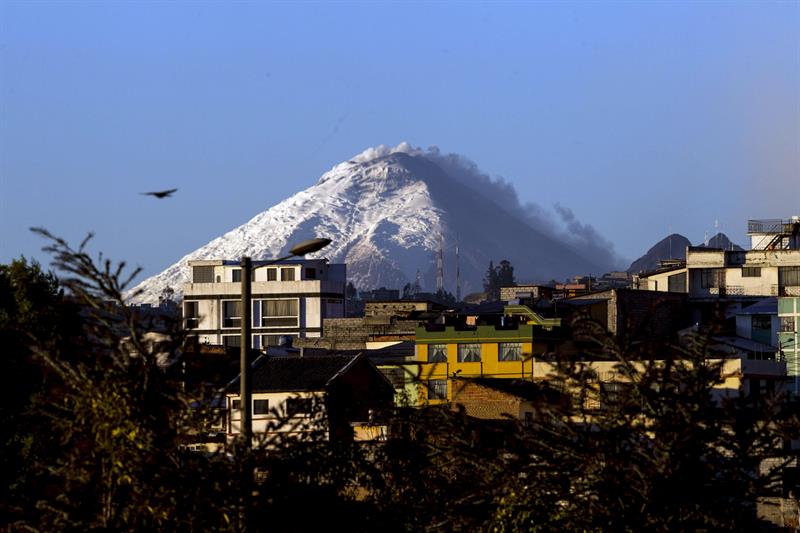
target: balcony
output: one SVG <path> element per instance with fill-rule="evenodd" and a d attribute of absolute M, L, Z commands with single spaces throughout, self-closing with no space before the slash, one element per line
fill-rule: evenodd
<path fill-rule="evenodd" d="M 770 285 L 768 292 L 758 287 L 748 287 L 732 285 L 728 285 L 721 287 L 710 287 L 692 291 L 692 296 L 699 297 L 706 296 L 723 297 L 762 297 L 779 296 L 788 297 L 795 296 L 800 297 L 800 286 Z"/>
<path fill-rule="evenodd" d="M 800 297 L 800 286 L 788 285 L 773 285 L 773 294 L 771 294 L 775 296 L 788 297 Z"/>

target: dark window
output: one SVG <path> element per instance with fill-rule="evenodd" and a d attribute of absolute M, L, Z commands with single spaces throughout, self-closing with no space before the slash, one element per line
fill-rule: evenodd
<path fill-rule="evenodd" d="M 475 344 L 471 343 L 469 344 L 458 344 L 458 362 L 481 362 L 481 344 Z"/>
<path fill-rule="evenodd" d="M 286 402 L 286 412 L 288 416 L 294 416 L 308 414 L 312 411 L 312 398 L 289 398 Z"/>
<path fill-rule="evenodd" d="M 316 277 L 316 269 L 312 268 L 306 268 L 305 271 L 305 278 L 308 279 L 315 279 Z"/>
<path fill-rule="evenodd" d="M 403 388 L 405 384 L 405 378 L 406 370 L 401 367 L 393 367 L 389 368 L 382 368 L 381 371 L 386 378 L 391 382 L 393 387 L 397 389 Z"/>
<path fill-rule="evenodd" d="M 447 346 L 444 344 L 432 344 L 428 346 L 428 362 L 447 362 Z"/>
<path fill-rule="evenodd" d="M 605 408 L 619 405 L 624 400 L 631 388 L 630 383 L 612 382 L 605 382 L 600 384 L 601 394 L 601 406 Z"/>
<path fill-rule="evenodd" d="M 668 276 L 668 292 L 680 292 L 682 293 L 686 292 L 686 271 L 681 273 Z"/>
<path fill-rule="evenodd" d="M 281 268 L 281 281 L 294 281 L 295 279 L 295 269 L 293 268 Z"/>
<path fill-rule="evenodd" d="M 724 273 L 719 269 L 710 268 L 700 269 L 700 276 L 701 288 L 719 288 L 721 285 L 721 280 Z"/>
<path fill-rule="evenodd" d="M 293 335 L 264 335 L 265 342 L 265 346 L 279 346 L 281 342 L 282 337 L 286 338 L 288 345 L 292 345 L 292 339 L 296 337 Z"/>
<path fill-rule="evenodd" d="M 233 400 L 232 401 L 232 410 L 239 410 L 241 407 L 241 402 L 239 399 L 235 399 Z"/>
<path fill-rule="evenodd" d="M 277 279 L 277 269 L 275 268 L 268 268 L 267 271 L 267 281 L 276 281 Z"/>
<path fill-rule="evenodd" d="M 209 283 L 213 282 L 214 278 L 214 270 L 213 266 L 193 266 L 193 275 L 192 277 L 193 283 Z"/>
<path fill-rule="evenodd" d="M 186 328 L 194 328 L 198 327 L 198 308 L 199 302 L 195 301 L 184 301 L 184 323 Z"/>
<path fill-rule="evenodd" d="M 241 320 L 242 312 L 241 301 L 235 300 L 221 302 L 223 305 L 223 328 L 241 327 Z"/>
<path fill-rule="evenodd" d="M 800 467 L 786 467 L 782 469 L 782 494 L 784 498 L 796 497 L 800 492 Z"/>
<path fill-rule="evenodd" d="M 522 361 L 522 343 L 499 343 L 498 348 L 499 361 Z"/>
<path fill-rule="evenodd" d="M 778 282 L 780 286 L 800 286 L 800 267 L 779 267 L 778 272 Z"/>
<path fill-rule="evenodd" d="M 269 400 L 265 399 L 253 399 L 253 415 L 264 415 L 268 414 L 269 410 Z"/>
<path fill-rule="evenodd" d="M 742 267 L 741 272 L 741 277 L 761 277 L 761 267 Z"/>
<path fill-rule="evenodd" d="M 231 270 L 231 277 L 232 275 L 231 281 L 234 282 L 241 282 L 241 273 L 242 275 L 241 269 L 235 269 Z"/>
<path fill-rule="evenodd" d="M 238 335 L 227 335 L 223 337 L 223 346 L 228 348 L 241 347 L 241 337 Z"/>
<path fill-rule="evenodd" d="M 428 400 L 434 400 L 447 399 L 447 380 L 430 380 L 427 384 Z"/>
<path fill-rule="evenodd" d="M 752 315 L 752 329 L 757 330 L 771 330 L 771 315 Z"/>

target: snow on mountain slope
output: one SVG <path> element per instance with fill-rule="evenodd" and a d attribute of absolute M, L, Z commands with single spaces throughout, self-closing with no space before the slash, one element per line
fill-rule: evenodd
<path fill-rule="evenodd" d="M 509 193 L 508 185 L 477 179 L 468 184 L 454 175 L 463 163 L 452 155 L 442 156 L 436 151 L 421 151 L 404 143 L 394 148 L 380 147 L 368 149 L 350 160 L 337 165 L 323 175 L 315 185 L 294 195 L 184 257 L 161 273 L 144 281 L 136 288 L 143 291 L 134 301 L 155 303 L 164 288 L 172 287 L 178 295 L 189 278 L 188 259 L 237 259 L 248 254 L 254 259 L 278 258 L 299 241 L 316 236 L 330 238 L 333 243 L 316 255 L 347 264 L 348 277 L 358 288 L 401 287 L 420 269 L 429 280 L 440 234 L 444 236 L 447 289 L 454 293 L 454 248 L 456 240 L 460 240 L 462 293 L 480 288 L 480 280 L 489 261 L 509 258 L 521 274 L 549 276 L 599 270 L 604 258 L 585 258 L 578 243 L 570 244 L 546 234 L 521 213 L 499 205 Z M 517 202 L 513 188 L 504 203 Z M 474 165 L 466 170 L 475 172 Z"/>

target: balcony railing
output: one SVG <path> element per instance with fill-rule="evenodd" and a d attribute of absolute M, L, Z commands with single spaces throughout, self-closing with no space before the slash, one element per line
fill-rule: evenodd
<path fill-rule="evenodd" d="M 748 233 L 783 233 L 785 226 L 791 226 L 791 220 L 773 219 L 761 219 L 759 220 L 748 220 Z"/>
<path fill-rule="evenodd" d="M 770 285 L 768 292 L 756 287 L 749 287 L 728 285 L 723 287 L 711 287 L 706 289 L 709 295 L 722 297 L 739 296 L 775 296 L 790 297 L 795 296 L 800 297 L 800 286 Z"/>
<path fill-rule="evenodd" d="M 800 297 L 800 286 L 793 286 L 773 285 L 774 293 L 773 295 L 777 296 L 790 297 Z"/>

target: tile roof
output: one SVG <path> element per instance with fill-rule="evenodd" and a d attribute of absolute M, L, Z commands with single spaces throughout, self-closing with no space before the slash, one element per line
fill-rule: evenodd
<path fill-rule="evenodd" d="M 252 382 L 252 392 L 287 391 L 319 391 L 324 390 L 328 382 L 357 359 L 357 356 L 315 356 L 313 357 L 273 357 L 267 358 L 253 369 Z M 229 392 L 238 391 L 239 385 L 238 376 L 229 386 Z"/>

